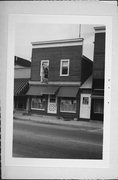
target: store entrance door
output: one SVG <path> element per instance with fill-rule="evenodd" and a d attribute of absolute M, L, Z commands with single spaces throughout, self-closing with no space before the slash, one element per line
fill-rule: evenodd
<path fill-rule="evenodd" d="M 80 105 L 80 118 L 89 119 L 90 119 L 91 105 L 91 94 L 81 94 Z"/>
<path fill-rule="evenodd" d="M 48 100 L 48 113 L 56 114 L 57 112 L 57 97 L 56 99 L 55 95 L 49 95 Z"/>

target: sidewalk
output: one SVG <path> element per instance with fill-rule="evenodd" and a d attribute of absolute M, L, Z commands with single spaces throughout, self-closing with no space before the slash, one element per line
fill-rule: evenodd
<path fill-rule="evenodd" d="M 100 130 L 101 133 L 103 127 L 103 123 L 100 121 L 94 121 L 92 120 L 88 121 L 80 120 L 82 121 L 73 120 L 69 120 L 69 121 L 62 119 L 58 119 L 57 117 L 53 116 L 39 115 L 35 114 L 29 115 L 25 114 L 22 112 L 15 112 L 14 115 L 14 119 L 16 120 L 33 121 L 39 123 L 47 124 L 62 125 L 74 127 L 78 127 L 84 129 L 86 128 L 94 131 L 95 130 Z"/>

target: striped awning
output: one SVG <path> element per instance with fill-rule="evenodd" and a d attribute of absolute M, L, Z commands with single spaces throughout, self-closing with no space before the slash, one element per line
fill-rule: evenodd
<path fill-rule="evenodd" d="M 14 96 L 25 95 L 28 89 L 29 85 L 28 81 L 30 80 L 28 79 L 15 79 L 14 82 Z"/>
<path fill-rule="evenodd" d="M 34 96 L 40 96 L 48 94 L 53 95 L 58 91 L 59 87 L 57 86 L 53 86 L 49 85 L 45 86 L 44 84 L 44 86 L 36 85 L 32 86 L 34 85 L 30 86 L 29 91 L 28 89 L 27 95 Z"/>

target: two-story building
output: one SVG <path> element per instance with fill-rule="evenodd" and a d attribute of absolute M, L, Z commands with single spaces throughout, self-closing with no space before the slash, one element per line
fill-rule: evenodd
<path fill-rule="evenodd" d="M 103 120 L 104 108 L 104 89 L 105 65 L 105 27 L 96 27 L 95 30 L 95 34 L 94 51 L 93 69 L 92 90 L 92 101 L 91 114 L 91 118 L 94 120 Z"/>
<path fill-rule="evenodd" d="M 31 79 L 29 82 L 30 86 L 27 94 L 29 98 L 29 112 L 32 113 L 54 115 L 60 118 L 61 117 L 74 119 L 84 118 L 90 119 L 91 109 L 86 107 L 91 106 L 90 101 L 91 103 L 91 91 L 87 91 L 80 94 L 80 86 L 91 76 L 92 72 L 92 66 L 93 62 L 89 59 L 83 55 L 83 41 L 82 37 L 77 39 L 59 40 L 40 42 L 36 42 L 32 43 L 32 51 L 31 74 Z M 81 109 L 81 115 L 79 114 Z M 83 106 L 80 108 L 81 105 L 85 105 Z M 84 116 L 83 114 L 84 111 Z"/>

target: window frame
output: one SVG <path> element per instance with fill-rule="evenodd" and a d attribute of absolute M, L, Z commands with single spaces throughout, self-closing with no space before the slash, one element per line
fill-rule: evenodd
<path fill-rule="evenodd" d="M 41 81 L 42 83 L 42 66 L 43 62 L 48 62 L 48 68 L 49 66 L 49 60 L 41 60 L 40 69 L 40 73 Z M 48 71 L 49 73 L 49 68 Z"/>
<path fill-rule="evenodd" d="M 69 71 L 70 63 L 70 59 L 61 59 L 60 64 L 60 76 L 69 76 Z M 68 67 L 67 65 L 68 69 L 68 73 L 66 74 L 62 74 L 62 65 L 64 61 L 67 61 L 68 63 Z"/>

